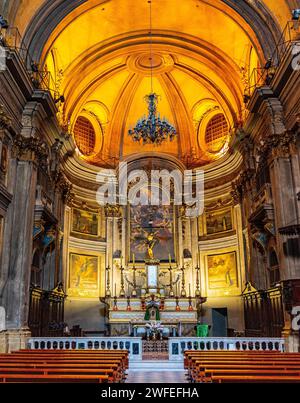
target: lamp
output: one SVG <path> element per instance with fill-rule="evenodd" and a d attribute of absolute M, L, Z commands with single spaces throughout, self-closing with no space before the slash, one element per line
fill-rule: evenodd
<path fill-rule="evenodd" d="M 33 61 L 31 63 L 31 68 L 32 72 L 37 73 L 39 72 L 39 67 L 38 63 L 37 63 Z"/>
<path fill-rule="evenodd" d="M 269 58 L 268 59 L 266 63 L 264 68 L 267 70 L 270 69 L 271 65 L 272 67 L 272 58 L 271 57 Z"/>
<path fill-rule="evenodd" d="M 54 100 L 55 104 L 60 102 L 63 103 L 65 102 L 65 99 L 63 95 L 60 96 L 60 97 Z"/>
<path fill-rule="evenodd" d="M 132 136 L 133 140 L 139 142 L 142 138 L 143 144 L 153 144 L 160 145 L 161 143 L 169 138 L 171 142 L 176 135 L 176 130 L 165 118 L 161 119 L 159 114 L 157 112 L 157 105 L 159 96 L 153 91 L 153 69 L 152 34 L 152 14 L 151 1 L 149 0 L 150 18 L 150 28 L 149 32 L 150 46 L 150 66 L 151 88 L 151 93 L 145 96 L 145 100 L 148 105 L 148 117 L 143 116 L 137 121 L 136 126 L 128 131 L 128 135 Z"/>
<path fill-rule="evenodd" d="M 0 17 L 0 28 L 2 28 L 7 29 L 9 26 L 8 22 L 1 14 Z"/>
<path fill-rule="evenodd" d="M 292 18 L 293 20 L 297 20 L 298 21 L 300 17 L 300 9 L 296 9 L 292 10 Z"/>

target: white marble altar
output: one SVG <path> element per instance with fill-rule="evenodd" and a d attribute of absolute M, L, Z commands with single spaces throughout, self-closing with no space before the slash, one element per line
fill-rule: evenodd
<path fill-rule="evenodd" d="M 110 335 L 114 336 L 140 334 L 144 333 L 147 320 L 145 320 L 146 309 L 147 303 L 143 304 L 142 300 L 138 298 L 130 299 L 130 305 L 128 305 L 128 299 L 124 298 L 118 298 L 117 300 L 111 299 L 109 302 L 109 310 L 107 319 Z M 165 328 L 165 335 L 184 335 L 191 336 L 194 332 L 198 317 L 196 306 L 196 302 L 193 298 L 190 303 L 189 298 L 180 298 L 177 303 L 176 298 L 165 298 L 159 307 L 159 320 Z"/>

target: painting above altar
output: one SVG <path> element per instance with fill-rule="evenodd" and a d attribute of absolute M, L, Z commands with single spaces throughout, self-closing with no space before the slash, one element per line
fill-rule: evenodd
<path fill-rule="evenodd" d="M 143 261 L 149 257 L 148 252 L 149 238 L 153 239 L 152 245 L 153 257 L 161 261 L 169 261 L 169 254 L 172 260 L 175 260 L 174 250 L 173 215 L 173 210 L 172 206 L 130 206 L 130 257 L 134 254 L 137 261 Z"/>

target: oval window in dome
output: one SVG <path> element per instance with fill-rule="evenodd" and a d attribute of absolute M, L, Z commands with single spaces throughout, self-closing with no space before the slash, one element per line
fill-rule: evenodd
<path fill-rule="evenodd" d="M 83 155 L 87 156 L 91 155 L 94 151 L 96 141 L 96 137 L 94 128 L 91 122 L 86 118 L 82 116 L 79 116 L 76 121 L 74 128 L 74 136 L 76 144 L 78 148 Z"/>
<path fill-rule="evenodd" d="M 214 153 L 221 151 L 225 144 L 228 136 L 228 125 L 226 120 L 223 114 L 219 113 L 211 118 L 211 119 L 207 125 L 205 133 L 205 141 L 209 152 Z"/>

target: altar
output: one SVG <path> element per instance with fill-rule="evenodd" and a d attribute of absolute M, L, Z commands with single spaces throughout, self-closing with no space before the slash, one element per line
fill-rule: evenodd
<path fill-rule="evenodd" d="M 114 259 L 114 274 L 119 272 L 119 293 L 115 282 L 114 287 L 114 296 L 111 295 L 110 282 L 110 268 L 105 269 L 107 273 L 106 282 L 106 297 L 102 300 L 106 305 L 106 319 L 107 333 L 111 336 L 137 336 L 148 337 L 151 322 L 160 324 L 161 328 L 160 337 L 196 336 L 197 324 L 201 316 L 201 306 L 207 299 L 201 297 L 199 277 L 199 265 L 196 270 L 194 297 L 191 293 L 191 283 L 189 283 L 187 293 L 185 275 L 186 267 L 185 260 L 182 258 L 182 266 L 173 263 L 170 253 L 168 263 L 164 262 L 161 264 L 160 260 L 154 257 L 153 248 L 157 240 L 153 233 L 149 233 L 146 242 L 148 255 L 143 262 L 136 265 L 134 253 L 132 257 L 132 264 L 123 267 L 123 258 Z"/>
<path fill-rule="evenodd" d="M 153 321 L 157 321 L 162 325 L 163 329 L 162 333 L 164 337 L 189 336 L 196 336 L 196 327 L 198 319 L 197 302 L 195 298 L 166 298 L 152 295 L 148 297 L 134 298 L 111 298 L 108 305 L 108 310 L 107 321 L 108 331 L 111 336 L 147 336 L 147 324 Z"/>

